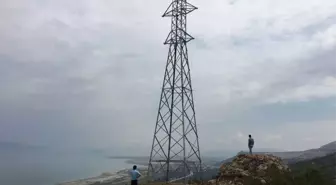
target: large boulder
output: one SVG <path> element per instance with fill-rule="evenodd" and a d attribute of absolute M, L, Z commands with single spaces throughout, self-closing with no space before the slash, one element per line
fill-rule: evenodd
<path fill-rule="evenodd" d="M 223 164 L 220 168 L 219 173 L 216 180 L 209 181 L 209 184 L 230 185 L 242 185 L 246 184 L 249 179 L 259 180 L 262 184 L 266 184 L 266 182 L 269 182 L 273 179 L 268 175 L 270 170 L 272 170 L 276 173 L 282 173 L 289 172 L 288 166 L 284 164 L 282 160 L 278 157 L 272 155 L 260 154 L 251 155 L 247 154 L 240 154 L 229 164 Z"/>

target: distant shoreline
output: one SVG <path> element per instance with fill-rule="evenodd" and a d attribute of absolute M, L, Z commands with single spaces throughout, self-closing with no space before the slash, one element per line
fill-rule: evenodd
<path fill-rule="evenodd" d="M 129 169 L 124 169 L 126 168 L 122 169 L 112 173 L 105 172 L 98 176 L 75 180 L 66 182 L 58 183 L 55 185 L 92 185 L 98 183 L 114 183 L 112 184 L 119 183 L 117 184 L 121 183 L 128 182 L 130 178 L 129 175 Z M 139 170 L 142 174 L 146 174 L 147 173 L 147 169 L 140 166 L 139 169 Z"/>
<path fill-rule="evenodd" d="M 147 162 L 143 161 L 139 161 L 128 159 L 130 160 L 126 160 L 125 163 L 130 164 L 139 165 L 143 166 L 147 166 L 148 164 L 148 160 Z"/>
<path fill-rule="evenodd" d="M 106 158 L 115 159 L 149 159 L 149 157 L 143 156 L 109 156 Z"/>
<path fill-rule="evenodd" d="M 125 161 L 125 163 L 130 164 L 136 165 L 147 166 L 148 164 L 149 157 L 139 156 L 132 157 L 130 156 L 110 156 L 107 158 L 112 159 L 124 159 Z"/>
<path fill-rule="evenodd" d="M 129 156 L 109 156 L 106 158 L 111 159 L 117 159 L 124 160 L 125 164 L 130 164 L 130 167 L 117 170 L 113 172 L 105 172 L 100 175 L 86 178 L 57 183 L 56 185 L 91 185 L 99 183 L 104 183 L 102 184 L 108 183 L 119 184 L 124 183 L 129 181 L 129 171 L 132 167 L 133 165 L 137 165 L 139 170 L 142 174 L 146 174 L 147 172 L 148 161 L 148 157 L 138 156 L 139 157 Z"/>

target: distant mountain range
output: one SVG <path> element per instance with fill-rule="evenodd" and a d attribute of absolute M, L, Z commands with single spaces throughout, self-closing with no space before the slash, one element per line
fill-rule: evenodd
<path fill-rule="evenodd" d="M 289 164 L 312 159 L 320 157 L 323 157 L 333 153 L 336 152 L 336 141 L 329 143 L 320 147 L 320 148 L 315 149 L 311 149 L 303 151 L 299 151 L 279 152 L 255 152 L 253 153 L 260 154 L 271 154 L 279 157 Z M 216 164 L 219 166 L 222 164 L 231 162 L 234 158 L 236 156 L 234 156 L 218 163 Z M 239 152 L 238 154 L 244 153 L 248 153 L 246 152 Z"/>
<path fill-rule="evenodd" d="M 221 159 L 230 157 L 236 154 L 240 150 L 235 150 L 220 149 L 216 150 L 206 150 L 201 152 L 201 156 L 203 157 L 210 158 L 214 158 Z M 254 151 L 259 152 L 284 152 L 285 150 L 276 149 L 268 148 L 255 148 Z"/>

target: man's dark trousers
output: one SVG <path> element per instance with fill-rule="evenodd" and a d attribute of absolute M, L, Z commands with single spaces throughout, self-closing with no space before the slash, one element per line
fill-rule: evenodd
<path fill-rule="evenodd" d="M 131 185 L 138 185 L 138 180 L 131 180 Z"/>

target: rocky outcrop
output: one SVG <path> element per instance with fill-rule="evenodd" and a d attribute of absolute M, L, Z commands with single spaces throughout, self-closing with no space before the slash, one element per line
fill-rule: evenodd
<path fill-rule="evenodd" d="M 219 173 L 217 179 L 209 181 L 209 184 L 213 185 L 217 184 L 222 185 L 242 185 L 247 184 L 247 181 L 252 179 L 260 181 L 262 184 L 266 184 L 266 182 L 270 182 L 272 180 L 270 176 L 268 176 L 270 169 L 274 170 L 278 173 L 288 172 L 289 170 L 288 166 L 284 164 L 280 158 L 272 155 L 254 154 L 256 155 L 241 154 L 234 159 L 231 164 L 223 164 L 220 168 Z"/>

